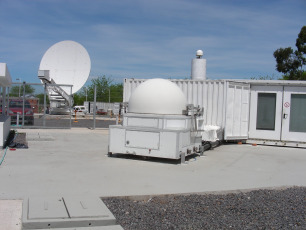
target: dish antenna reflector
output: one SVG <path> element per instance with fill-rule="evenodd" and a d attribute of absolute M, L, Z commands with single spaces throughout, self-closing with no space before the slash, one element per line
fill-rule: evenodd
<path fill-rule="evenodd" d="M 57 84 L 64 84 L 73 85 L 72 90 L 72 94 L 77 92 L 86 82 L 89 76 L 90 71 L 91 67 L 91 61 L 88 53 L 86 49 L 80 44 L 74 41 L 62 41 L 55 44 L 48 49 L 45 53 L 40 63 L 39 70 L 49 70 L 49 77 Z M 66 93 L 71 94 L 70 89 L 64 89 Z"/>
<path fill-rule="evenodd" d="M 46 86 L 50 102 L 50 114 L 68 114 L 70 111 L 73 104 L 73 99 L 72 94 L 77 92 L 86 82 L 90 73 L 91 63 L 89 55 L 85 48 L 80 44 L 74 41 L 61 41 L 50 47 L 45 53 L 41 61 L 38 73 L 38 77 Z M 72 88 L 68 86 L 62 86 L 65 85 L 72 85 Z"/>

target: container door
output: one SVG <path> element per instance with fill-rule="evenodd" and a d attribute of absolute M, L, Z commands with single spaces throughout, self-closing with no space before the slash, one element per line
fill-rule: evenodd
<path fill-rule="evenodd" d="M 241 83 L 233 82 L 229 82 L 227 86 L 226 103 L 226 113 L 225 120 L 224 139 L 227 140 L 240 140 L 248 138 L 249 108 L 249 99 L 250 85 Z"/>
<path fill-rule="evenodd" d="M 282 128 L 282 141 L 297 141 L 306 142 L 306 87 L 292 87 L 288 86 L 284 88 L 284 93 L 283 110 L 282 119 L 283 123 Z"/>
<path fill-rule="evenodd" d="M 276 140 L 280 140 L 281 136 L 282 108 L 282 104 L 283 86 L 252 86 L 251 89 L 250 124 L 249 133 L 249 138 L 261 139 Z"/>

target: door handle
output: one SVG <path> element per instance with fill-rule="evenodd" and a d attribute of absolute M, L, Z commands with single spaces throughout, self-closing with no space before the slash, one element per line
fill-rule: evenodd
<path fill-rule="evenodd" d="M 289 114 L 284 113 L 283 115 L 283 119 L 287 119 L 288 115 Z"/>

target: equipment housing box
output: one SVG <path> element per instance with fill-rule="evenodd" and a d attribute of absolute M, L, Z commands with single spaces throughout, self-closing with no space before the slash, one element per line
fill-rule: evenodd
<path fill-rule="evenodd" d="M 169 115 L 128 113 L 124 115 L 123 121 L 123 125 L 113 125 L 109 127 L 109 153 L 131 154 L 152 157 L 175 159 L 179 159 L 183 153 L 186 156 L 200 151 L 201 141 L 201 135 L 194 128 L 194 123 L 196 122 L 193 117 L 182 115 Z"/>

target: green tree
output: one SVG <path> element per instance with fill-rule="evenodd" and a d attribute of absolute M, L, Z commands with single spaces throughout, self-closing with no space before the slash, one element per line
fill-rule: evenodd
<path fill-rule="evenodd" d="M 86 99 L 86 94 L 87 96 L 87 101 L 94 101 L 94 88 L 96 85 L 96 91 L 97 99 L 96 97 L 97 102 L 122 102 L 123 96 L 123 85 L 121 84 L 113 84 L 112 85 L 113 81 L 110 77 L 107 77 L 104 75 L 91 80 L 91 84 L 89 86 L 85 86 L 78 92 L 74 94 L 74 105 L 82 105 Z"/>
<path fill-rule="evenodd" d="M 284 73 L 283 78 L 283 79 L 288 80 L 306 80 L 306 74 L 304 69 L 302 68 L 305 66 L 306 60 L 305 56 L 306 52 L 306 44 L 305 46 L 306 38 L 306 26 L 303 26 L 296 40 L 296 44 L 297 50 L 295 51 L 290 47 L 277 49 L 273 54 L 276 60 L 276 70 L 282 73 Z"/>
<path fill-rule="evenodd" d="M 108 98 L 110 86 L 112 82 L 112 80 L 104 75 L 102 76 L 97 77 L 99 78 L 92 79 L 92 84 L 88 87 L 88 91 L 93 101 L 94 92 L 94 88 L 96 85 L 96 100 L 99 101 L 104 102 L 108 102 Z"/>
<path fill-rule="evenodd" d="M 39 100 L 39 103 L 42 104 L 44 103 L 44 94 L 42 93 L 38 94 L 37 93 L 36 98 L 40 99 Z M 46 103 L 49 104 L 50 103 L 48 95 L 46 95 Z"/>
<path fill-rule="evenodd" d="M 20 86 L 15 85 L 10 88 L 10 96 L 14 96 L 16 97 L 23 96 L 23 89 L 24 85 L 20 85 Z M 35 92 L 35 88 L 33 86 L 29 85 L 26 84 L 25 87 L 25 94 L 33 94 Z"/>
<path fill-rule="evenodd" d="M 122 102 L 123 100 L 123 85 L 122 83 L 120 84 L 114 84 L 110 86 L 110 102 Z"/>
<path fill-rule="evenodd" d="M 86 91 L 88 90 L 86 86 L 85 86 L 81 88 L 77 93 L 73 94 L 74 105 L 83 105 L 84 103 L 85 100 L 86 102 Z"/>
<path fill-rule="evenodd" d="M 86 100 L 84 96 L 80 93 L 76 93 L 73 95 L 74 105 L 83 105 L 85 100 Z"/>
<path fill-rule="evenodd" d="M 261 75 L 257 77 L 252 77 L 249 79 L 254 80 L 277 80 L 277 77 L 273 74 L 272 76 L 266 75 L 267 76 Z"/>

